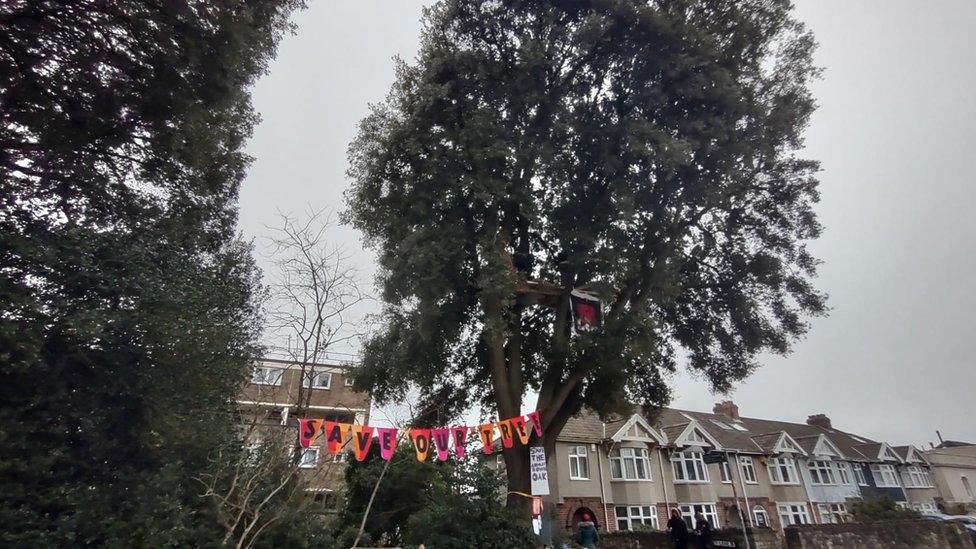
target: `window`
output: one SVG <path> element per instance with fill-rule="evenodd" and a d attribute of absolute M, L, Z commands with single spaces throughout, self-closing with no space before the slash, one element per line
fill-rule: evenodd
<path fill-rule="evenodd" d="M 843 462 L 836 463 L 837 469 L 839 476 L 840 484 L 847 485 L 852 485 L 852 478 L 851 473 L 850 464 Z"/>
<path fill-rule="evenodd" d="M 672 454 L 671 459 L 676 483 L 705 483 L 709 480 L 704 462 L 702 453 L 698 452 L 689 452 L 676 452 Z"/>
<path fill-rule="evenodd" d="M 646 448 L 617 448 L 610 453 L 611 478 L 617 480 L 651 480 L 648 452 Z"/>
<path fill-rule="evenodd" d="M 939 510 L 937 506 L 934 502 L 917 502 L 912 505 L 912 508 L 918 511 L 922 514 L 938 514 Z"/>
<path fill-rule="evenodd" d="M 874 478 L 876 486 L 880 488 L 885 487 L 899 487 L 895 467 L 889 464 L 875 464 L 870 467 Z"/>
<path fill-rule="evenodd" d="M 854 473 L 857 480 L 858 485 L 863 486 L 868 486 L 864 472 L 863 468 L 861 464 L 855 464 L 853 467 Z"/>
<path fill-rule="evenodd" d="M 344 381 L 344 386 L 348 387 L 352 387 L 354 384 L 354 380 L 351 374 L 347 373 L 343 375 Z"/>
<path fill-rule="evenodd" d="M 715 504 L 703 503 L 695 504 L 680 505 L 679 510 L 683 519 L 690 530 L 695 528 L 694 520 L 695 516 L 700 512 L 708 521 L 714 530 L 721 527 L 718 521 L 718 516 Z"/>
<path fill-rule="evenodd" d="M 743 426 L 742 424 L 738 423 L 730 423 L 730 426 L 734 429 L 741 432 L 748 432 L 748 429 Z"/>
<path fill-rule="evenodd" d="M 905 488 L 929 488 L 933 487 L 931 476 L 927 468 L 919 466 L 909 466 L 903 474 L 902 476 Z"/>
<path fill-rule="evenodd" d="M 730 425 L 720 421 L 712 419 L 711 422 L 723 429 L 726 430 L 732 430 L 732 428 Z"/>
<path fill-rule="evenodd" d="M 255 368 L 252 374 L 251 382 L 255 384 L 272 385 L 280 385 L 283 370 L 278 368 L 260 367 L 255 367 Z"/>
<path fill-rule="evenodd" d="M 793 458 L 770 458 L 767 467 L 772 484 L 798 484 L 798 476 Z"/>
<path fill-rule="evenodd" d="M 765 509 L 761 505 L 756 505 L 753 509 L 754 520 L 757 527 L 769 527 L 769 520 L 768 515 Z"/>
<path fill-rule="evenodd" d="M 634 530 L 639 525 L 644 525 L 655 529 L 659 528 L 656 506 L 618 506 L 615 508 L 618 530 Z"/>
<path fill-rule="evenodd" d="M 748 484 L 757 484 L 758 482 L 754 465 L 754 459 L 750 456 L 741 456 L 740 461 L 743 480 Z"/>
<path fill-rule="evenodd" d="M 969 479 L 965 476 L 961 476 L 961 482 L 968 496 L 971 500 L 976 499 L 976 497 L 970 484 Z"/>
<path fill-rule="evenodd" d="M 329 372 L 310 372 L 306 374 L 306 387 L 321 389 L 330 389 L 332 374 Z"/>
<path fill-rule="evenodd" d="M 815 460 L 808 463 L 808 468 L 811 478 L 812 485 L 832 485 L 836 484 L 832 465 L 830 461 Z"/>
<path fill-rule="evenodd" d="M 807 510 L 806 504 L 802 503 L 783 503 L 778 505 L 778 510 L 781 522 L 784 527 L 786 526 L 800 524 L 811 524 Z"/>
<path fill-rule="evenodd" d="M 819 514 L 821 519 L 821 523 L 826 524 L 841 524 L 849 521 L 849 515 L 845 503 L 819 503 L 818 508 Z"/>
<path fill-rule="evenodd" d="M 496 470 L 502 472 L 506 471 L 506 466 L 503 454 L 499 453 L 500 454 L 496 454 Z"/>
<path fill-rule="evenodd" d="M 719 463 L 720 469 L 720 475 L 722 483 L 732 483 L 731 470 L 728 461 Z"/>
<path fill-rule="evenodd" d="M 570 480 L 589 480 L 588 469 L 588 455 L 586 447 L 583 444 L 569 447 Z"/>
<path fill-rule="evenodd" d="M 298 466 L 301 468 L 313 468 L 317 464 L 319 449 L 314 447 L 303 449 Z"/>

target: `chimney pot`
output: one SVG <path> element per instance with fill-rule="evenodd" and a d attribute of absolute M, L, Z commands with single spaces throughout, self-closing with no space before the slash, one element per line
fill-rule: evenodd
<path fill-rule="evenodd" d="M 832 429 L 832 424 L 830 418 L 824 414 L 816 414 L 808 416 L 806 423 L 812 426 L 817 426 L 826 429 Z"/>
<path fill-rule="evenodd" d="M 740 419 L 738 406 L 731 400 L 725 400 L 714 405 L 712 413 L 724 415 L 736 420 Z"/>

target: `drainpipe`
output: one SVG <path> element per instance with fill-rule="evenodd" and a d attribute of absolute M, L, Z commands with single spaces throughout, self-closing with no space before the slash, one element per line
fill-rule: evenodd
<path fill-rule="evenodd" d="M 666 507 L 665 520 L 669 520 L 671 511 L 667 488 L 668 484 L 665 475 L 665 470 L 663 466 L 663 462 L 665 458 L 667 450 L 663 447 L 659 447 L 659 466 L 661 477 L 662 488 L 663 488 Z M 659 526 L 660 524 L 660 518 L 659 520 Z"/>
<path fill-rule="evenodd" d="M 602 463 L 602 443 L 597 446 L 597 447 L 599 478 L 601 493 L 602 504 L 604 513 L 606 532 L 610 532 L 609 518 L 608 514 L 606 496 L 604 478 Z M 605 431 L 605 424 L 604 429 Z"/>

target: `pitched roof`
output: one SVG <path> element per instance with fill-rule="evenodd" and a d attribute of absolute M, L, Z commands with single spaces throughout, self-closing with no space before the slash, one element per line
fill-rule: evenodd
<path fill-rule="evenodd" d="M 671 444 L 685 429 L 691 421 L 696 421 L 700 429 L 716 440 L 723 449 L 745 453 L 762 454 L 770 453 L 760 444 L 767 444 L 766 436 L 777 439 L 783 430 L 790 435 L 805 452 L 812 453 L 806 441 L 824 435 L 846 459 L 858 461 L 877 461 L 881 443 L 834 428 L 829 429 L 809 424 L 745 417 L 734 419 L 721 414 L 683 410 L 672 408 L 661 408 L 651 426 L 662 432 Z M 621 427 L 628 417 L 615 416 L 609 419 L 604 433 L 604 424 L 594 412 L 585 411 L 569 421 L 560 435 L 559 440 L 586 442 L 598 442 L 616 432 L 611 426 Z M 871 449 L 863 446 L 876 446 L 876 451 L 872 454 Z M 760 437 L 758 444 L 754 437 Z"/>

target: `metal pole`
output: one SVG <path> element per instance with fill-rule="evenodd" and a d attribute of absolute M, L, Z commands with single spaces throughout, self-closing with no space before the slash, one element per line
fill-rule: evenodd
<path fill-rule="evenodd" d="M 742 516 L 742 512 L 735 484 L 735 475 L 733 475 L 733 469 L 730 465 L 728 468 L 730 476 L 731 476 L 733 493 L 736 509 L 739 514 L 740 522 L 742 525 L 743 536 L 746 544 L 746 549 L 751 549 L 749 538 L 749 534 Z M 729 452 L 726 452 L 726 465 L 728 465 Z"/>

